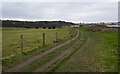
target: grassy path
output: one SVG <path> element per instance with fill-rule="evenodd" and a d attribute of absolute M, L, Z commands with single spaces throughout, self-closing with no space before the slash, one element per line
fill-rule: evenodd
<path fill-rule="evenodd" d="M 6 71 L 8 69 L 16 65 L 17 64 L 21 63 L 21 62 L 23 62 L 23 60 L 25 61 L 26 60 L 33 57 L 33 56 L 40 54 L 73 38 L 76 36 L 77 32 L 75 28 L 70 28 L 72 30 L 72 35 L 70 36 L 70 34 L 69 34 L 69 28 L 58 28 L 53 30 L 52 28 L 50 31 L 49 29 L 2 28 L 3 30 L 2 32 L 3 32 L 2 34 L 3 34 L 3 43 L 5 47 L 7 46 L 7 48 L 5 48 L 3 47 L 3 50 L 5 49 L 5 51 L 1 51 L 6 54 L 6 56 L 8 56 L 8 57 L 5 57 L 4 54 L 2 54 L 2 58 L 1 59 L 2 59 L 2 70 L 3 70 L 3 72 Z M 19 50 L 20 50 L 21 47 L 20 47 L 20 36 L 22 34 L 24 35 L 24 39 L 23 39 L 23 46 L 24 46 L 24 49 L 23 48 L 24 51 L 22 55 Z M 43 32 L 45 33 L 46 37 L 45 39 L 47 40 L 45 42 L 46 44 L 44 45 L 42 44 L 43 41 L 41 41 L 42 40 L 42 34 L 43 34 Z M 59 39 L 59 42 L 55 43 L 53 41 L 56 40 L 56 31 L 58 33 L 58 39 Z M 20 48 L 13 48 L 12 46 L 8 46 L 9 44 L 11 45 L 12 43 L 14 47 L 16 47 L 16 44 L 17 44 L 17 46 L 19 46 Z M 26 47 L 29 47 L 30 46 L 31 48 L 28 48 L 28 51 L 26 51 Z M 19 44 L 16 43 L 14 42 L 19 42 Z M 5 43 L 7 39 L 7 43 Z M 30 41 L 29 40 L 32 40 L 33 42 Z M 37 45 L 37 46 L 33 46 L 33 45 Z M 10 34 L 10 37 L 8 35 Z M 25 45 L 27 44 L 28 46 Z M 11 49 L 13 49 L 13 51 Z M 17 51 L 19 51 L 19 53 Z M 11 55 L 9 53 L 11 53 Z M 15 46 L 14 43 L 15 43 Z M 8 34 L 8 33 L 10 33 Z M 13 35 L 13 34 L 15 34 Z M 26 41 L 28 41 L 26 42 Z M 11 42 L 9 43 L 9 42 Z M 38 42 L 36 43 L 36 42 Z M 7 52 L 9 52 L 7 53 Z M 6 32 L 7 32 L 7 33 Z M 64 33 L 63 32 L 64 32 Z M 37 40 L 38 39 L 38 40 Z M 5 40 L 5 41 L 4 41 Z M 35 43 L 34 43 L 35 42 Z M 50 43 L 49 43 L 50 42 Z M 10 48 L 10 49 L 9 48 Z M 12 53 L 11 53 L 12 52 Z M 15 55 L 14 55 L 15 54 Z M 11 56 L 12 55 L 12 56 Z"/>
<path fill-rule="evenodd" d="M 77 42 L 77 40 L 73 45 L 67 48 L 67 50 L 65 50 L 65 51 L 61 53 L 61 55 L 55 58 L 43 66 L 37 69 L 36 71 L 39 72 L 45 72 L 51 69 L 52 68 L 62 60 L 72 53 L 76 47 L 75 45 L 79 44 Z M 82 35 L 82 34 L 81 33 L 81 35 Z M 79 38 L 78 39 L 79 41 Z M 81 39 L 82 39 L 82 38 L 81 37 Z"/>
<path fill-rule="evenodd" d="M 80 30 L 81 34 L 81 37 L 76 41 L 77 42 L 73 44 L 73 46 L 69 47 L 73 49 L 72 50 L 66 57 L 62 58 L 63 59 L 53 65 L 50 69 L 46 70 L 49 72 L 53 72 L 57 69 L 67 60 L 79 49 L 82 45 L 86 43 L 87 39 L 83 32 L 81 31 Z M 69 50 L 69 49 L 68 48 L 68 50 Z M 64 66 L 64 65 L 63 64 L 63 66 Z"/>
<path fill-rule="evenodd" d="M 29 64 L 25 67 L 20 70 L 20 72 L 46 72 L 52 68 L 56 66 L 56 64 L 60 63 L 61 61 L 65 59 L 72 54 L 73 54 L 74 50 L 75 52 L 77 48 L 81 46 L 79 45 L 82 45 L 85 41 L 86 40 L 84 36 L 84 32 L 83 34 L 82 30 L 80 35 L 78 34 L 80 36 L 77 36 L 77 39 L 69 43 L 69 44 L 59 48 L 59 49 L 54 50 L 54 51 L 47 54 L 41 58 L 36 60 L 37 61 L 34 61 L 30 64 Z"/>
<path fill-rule="evenodd" d="M 56 68 L 51 71 L 54 72 L 118 72 L 118 66 L 117 55 L 116 55 L 112 52 L 113 48 L 115 50 L 117 50 L 117 33 L 115 32 L 111 32 L 113 31 L 109 32 L 104 31 L 102 32 L 96 32 L 88 31 L 87 28 L 79 28 L 82 29 L 85 34 L 87 35 L 88 39 L 87 43 L 82 46 L 72 57 L 71 55 L 71 58 L 60 65 Z"/>
<path fill-rule="evenodd" d="M 83 28 L 78 28 L 81 30 L 79 35 L 79 30 L 76 36 L 72 39 L 66 42 L 51 49 L 42 53 L 31 58 L 26 61 L 25 61 L 21 64 L 19 64 L 15 67 L 11 68 L 11 70 L 10 69 L 7 71 L 12 71 L 27 72 L 117 72 L 118 70 L 118 66 L 117 55 L 113 53 L 113 50 L 117 50 L 118 49 L 117 46 L 118 46 L 117 42 L 118 40 L 116 31 L 103 31 L 95 32 L 89 31 L 87 27 L 81 27 Z"/>
<path fill-rule="evenodd" d="M 49 50 L 37 55 L 32 57 L 27 60 L 16 65 L 6 70 L 6 72 L 16 71 L 16 72 L 20 70 L 22 68 L 34 61 L 41 58 L 42 57 L 51 52 L 58 48 L 59 48 L 69 43 L 77 38 L 79 34 L 79 30 L 77 34 L 73 39 L 67 41 L 67 42 L 64 43 L 52 48 L 52 49 Z"/>

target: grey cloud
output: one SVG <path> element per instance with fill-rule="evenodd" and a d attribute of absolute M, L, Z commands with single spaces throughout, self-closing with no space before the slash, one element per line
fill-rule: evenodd
<path fill-rule="evenodd" d="M 3 2 L 3 7 L 2 11 L 3 15 L 3 19 L 6 18 L 23 19 L 28 19 L 32 20 L 34 19 L 47 20 L 45 19 L 52 20 L 50 19 L 59 20 L 63 20 L 77 22 L 83 21 L 84 22 L 98 22 L 103 21 L 107 22 L 112 21 L 117 21 L 118 15 L 117 16 L 118 12 L 117 14 L 118 9 L 117 2 Z"/>
<path fill-rule="evenodd" d="M 3 2 L 118 2 L 120 0 L 3 0 Z"/>

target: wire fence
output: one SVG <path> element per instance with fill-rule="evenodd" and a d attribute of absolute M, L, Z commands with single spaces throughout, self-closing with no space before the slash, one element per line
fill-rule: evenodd
<path fill-rule="evenodd" d="M 3 37 L 2 41 L 3 39 L 2 43 L 3 49 L 2 48 L 3 52 L 2 50 L 3 59 L 6 58 L 17 55 L 17 54 L 21 54 L 23 52 L 27 52 L 31 50 L 35 50 L 33 49 L 43 46 L 44 44 L 48 45 L 49 44 L 54 45 L 59 39 L 60 41 L 64 40 L 64 41 L 70 38 L 70 37 L 73 33 L 76 30 L 69 28 L 65 28 L 49 29 L 22 29 L 16 28 L 18 29 L 13 29 L 7 30 L 9 29 L 3 29 Z"/>

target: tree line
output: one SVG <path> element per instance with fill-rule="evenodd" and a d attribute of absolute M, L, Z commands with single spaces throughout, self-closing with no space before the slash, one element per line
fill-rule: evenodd
<path fill-rule="evenodd" d="M 59 21 L 24 21 L 10 20 L 2 20 L 2 27 L 16 27 L 29 28 L 33 28 L 38 27 L 36 28 L 43 27 L 59 27 L 66 26 L 75 25 L 75 24 L 71 22 Z"/>

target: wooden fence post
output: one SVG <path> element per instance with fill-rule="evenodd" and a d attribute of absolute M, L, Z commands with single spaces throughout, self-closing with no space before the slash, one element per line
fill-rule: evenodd
<path fill-rule="evenodd" d="M 73 36 L 73 27 L 71 30 L 71 36 Z"/>
<path fill-rule="evenodd" d="M 69 29 L 70 37 L 71 35 L 71 30 Z"/>
<path fill-rule="evenodd" d="M 23 35 L 21 35 L 21 53 L 23 53 Z"/>
<path fill-rule="evenodd" d="M 43 33 L 43 46 L 45 43 L 45 33 Z"/>
<path fill-rule="evenodd" d="M 56 41 L 58 41 L 58 33 L 56 31 Z"/>

